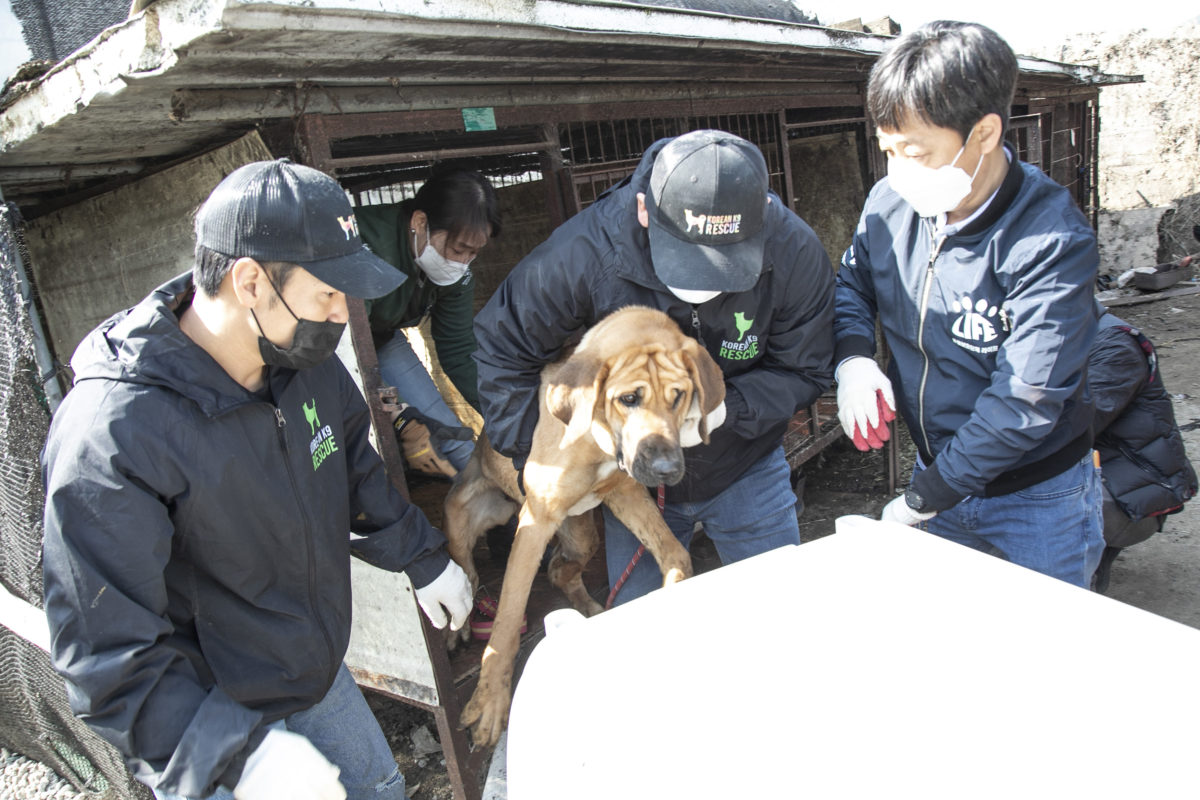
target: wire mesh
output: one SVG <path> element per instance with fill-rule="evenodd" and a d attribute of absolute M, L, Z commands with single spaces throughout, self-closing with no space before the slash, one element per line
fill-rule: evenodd
<path fill-rule="evenodd" d="M 747 113 L 743 114 L 699 115 L 683 117 L 656 117 L 578 122 L 562 126 L 560 133 L 564 162 L 570 166 L 577 210 L 585 208 L 634 171 L 646 149 L 658 139 L 678 136 L 693 130 L 716 129 L 733 133 L 757 145 L 766 159 L 772 191 L 784 196 L 784 173 L 778 117 L 775 113 Z"/>
<path fill-rule="evenodd" d="M 19 239 L 20 216 L 14 204 L 0 204 L 0 581 L 10 593 L 39 608 L 43 605 L 41 557 L 43 490 L 40 473 L 40 453 L 46 438 L 50 417 L 35 363 L 33 330 L 21 286 L 19 269 L 25 258 Z M 49 766 L 88 797 L 146 800 L 152 795 L 128 773 L 119 754 L 71 714 L 62 679 L 53 671 L 48 654 L 0 624 L 0 744 Z"/>

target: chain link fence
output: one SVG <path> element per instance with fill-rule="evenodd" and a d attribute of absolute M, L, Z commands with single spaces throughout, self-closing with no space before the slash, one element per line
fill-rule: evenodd
<path fill-rule="evenodd" d="M 50 414 L 35 356 L 34 336 L 28 309 L 34 298 L 22 296 L 21 265 L 28 258 L 19 241 L 20 217 L 15 205 L 0 203 L 0 582 L 9 593 L 37 608 L 44 606 L 41 561 L 43 491 L 39 457 L 48 432 Z M 87 796 L 112 800 L 149 800 L 151 793 L 129 775 L 117 751 L 75 718 L 69 708 L 62 679 L 54 672 L 47 653 L 0 624 L 0 745 L 49 766 Z"/>

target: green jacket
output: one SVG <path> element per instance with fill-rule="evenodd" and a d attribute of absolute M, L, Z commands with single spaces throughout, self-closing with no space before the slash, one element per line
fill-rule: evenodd
<path fill-rule="evenodd" d="M 391 264 L 409 278 L 393 292 L 381 298 L 365 301 L 374 342 L 377 348 L 389 341 L 398 329 L 419 325 L 427 315 L 431 317 L 431 331 L 441 367 L 468 403 L 479 410 L 476 364 L 471 357 L 477 346 L 473 331 L 474 303 L 474 279 L 470 271 L 457 283 L 447 286 L 436 286 L 415 263 L 409 242 L 409 216 L 398 203 L 358 207 L 355 211 L 361 237 L 374 253 Z"/>

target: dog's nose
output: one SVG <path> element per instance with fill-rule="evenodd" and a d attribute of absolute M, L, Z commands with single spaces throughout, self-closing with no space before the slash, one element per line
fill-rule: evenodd
<path fill-rule="evenodd" d="M 673 484 L 677 482 L 682 478 L 684 470 L 682 460 L 663 454 L 651 461 L 650 467 L 653 474 L 657 476 L 660 483 Z"/>

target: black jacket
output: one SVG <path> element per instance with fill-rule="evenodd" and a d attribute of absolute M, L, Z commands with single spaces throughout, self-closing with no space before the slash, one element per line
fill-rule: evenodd
<path fill-rule="evenodd" d="M 636 193 L 646 191 L 655 156 L 669 139 L 651 145 L 630 179 L 555 230 L 548 240 L 519 262 L 478 315 L 475 324 L 481 402 L 487 435 L 498 451 L 522 463 L 529 452 L 537 418 L 540 371 L 605 315 L 636 303 L 662 310 L 705 346 L 725 375 L 727 419 L 713 434 L 711 443 L 686 450 L 687 471 L 682 483 L 667 489 L 668 501 L 687 501 L 711 498 L 732 484 L 747 468 L 779 445 L 788 422 L 797 410 L 812 403 L 831 384 L 833 272 L 826 253 L 811 228 L 772 195 L 765 222 L 768 232 L 762 273 L 756 285 L 746 292 L 726 294 L 696 307 L 671 295 L 651 265 L 647 232 L 636 219 Z"/>
<path fill-rule="evenodd" d="M 1153 346 L 1147 338 L 1118 317 L 1108 313 L 1102 317 L 1089 359 L 1088 383 L 1095 402 L 1094 432 L 1096 449 L 1101 457 L 1102 480 L 1121 509 L 1133 520 L 1176 512 L 1197 492 L 1197 476 L 1188 459 L 1181 434 L 1176 423 L 1170 397 L 1159 374 Z"/>
<path fill-rule="evenodd" d="M 46 491 L 44 559 L 45 597 L 55 667 L 65 677 L 72 710 L 121 751 L 135 775 L 163 791 L 197 797 L 236 783 L 246 756 L 261 740 L 264 725 L 319 702 L 331 685 L 347 647 L 351 621 L 350 552 L 382 568 L 405 571 L 421 587 L 438 576 L 447 562 L 442 535 L 393 489 L 369 440 L 368 410 L 355 384 L 336 357 L 305 371 L 270 369 L 268 400 L 246 391 L 180 330 L 177 315 L 192 296 L 188 274 L 161 287 L 138 305 L 107 320 L 83 341 L 72 360 L 77 382 L 54 417 L 43 460 Z"/>

